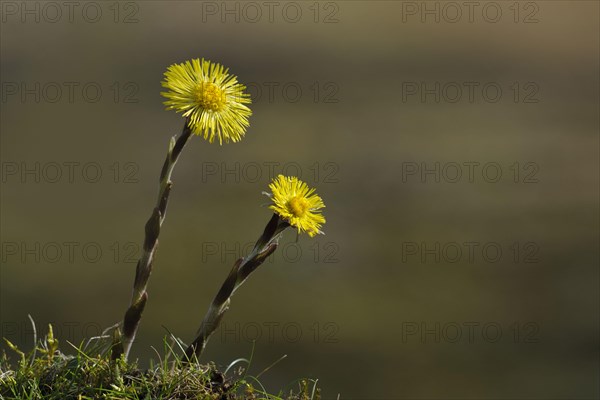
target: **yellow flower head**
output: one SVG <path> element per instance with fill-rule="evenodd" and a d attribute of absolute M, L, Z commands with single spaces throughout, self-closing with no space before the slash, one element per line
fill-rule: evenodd
<path fill-rule="evenodd" d="M 319 211 L 326 206 L 318 195 L 314 194 L 315 189 L 310 188 L 296 177 L 287 177 L 280 175 L 273 180 L 269 186 L 272 193 L 271 197 L 273 204 L 269 207 L 272 210 L 291 225 L 297 227 L 298 232 L 305 231 L 311 237 L 323 232 L 320 231 L 321 225 L 326 222 L 324 217 Z"/>
<path fill-rule="evenodd" d="M 194 59 L 184 63 L 171 65 L 164 74 L 165 78 L 161 85 L 169 91 L 160 93 L 169 100 L 164 102 L 168 110 L 174 109 L 185 117 L 189 117 L 189 123 L 193 133 L 201 135 L 211 143 L 218 137 L 219 143 L 232 141 L 236 142 L 240 141 L 249 125 L 248 119 L 252 112 L 245 104 L 251 104 L 250 94 L 244 93 L 246 87 L 237 81 L 237 76 L 228 74 L 228 70 L 221 65 L 205 60 Z"/>

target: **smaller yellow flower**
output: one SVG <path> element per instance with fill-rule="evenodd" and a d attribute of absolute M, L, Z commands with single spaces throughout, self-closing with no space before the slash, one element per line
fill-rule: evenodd
<path fill-rule="evenodd" d="M 298 229 L 298 232 L 304 231 L 311 237 L 323 233 L 320 229 L 322 225 L 326 222 L 324 217 L 319 211 L 326 206 L 318 195 L 314 194 L 315 189 L 310 188 L 296 177 L 287 177 L 280 175 L 273 180 L 269 186 L 272 193 L 271 198 L 273 203 L 269 208 L 290 224 Z"/>
<path fill-rule="evenodd" d="M 170 91 L 160 93 L 169 100 L 164 102 L 168 110 L 173 109 L 189 119 L 192 132 L 197 135 L 201 135 L 211 143 L 217 137 L 220 144 L 231 141 L 236 142 L 240 141 L 249 125 L 248 119 L 253 112 L 245 105 L 251 103 L 250 95 L 243 91 L 247 88 L 237 81 L 237 77 L 228 73 L 228 69 L 217 63 L 213 63 L 207 60 L 194 59 L 184 63 L 171 65 L 164 74 L 165 78 L 161 85 Z"/>

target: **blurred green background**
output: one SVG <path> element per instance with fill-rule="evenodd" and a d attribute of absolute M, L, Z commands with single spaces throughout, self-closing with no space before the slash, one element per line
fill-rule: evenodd
<path fill-rule="evenodd" d="M 263 194 L 273 173 L 298 174 L 319 192 L 326 204 L 326 235 L 313 239 L 287 231 L 278 252 L 236 293 L 222 329 L 212 338 L 202 359 L 225 367 L 236 358 L 253 356 L 250 372 L 257 374 L 284 355 L 288 356 L 260 377 L 268 390 L 277 391 L 301 377 L 317 378 L 326 398 L 469 398 L 593 399 L 599 396 L 598 166 L 599 124 L 599 3 L 590 1 L 476 2 L 472 6 L 450 2 L 351 1 L 329 2 L 80 2 L 70 11 L 63 3 L 2 1 L 1 36 L 1 308 L 1 334 L 27 350 L 33 345 L 27 314 L 32 315 L 43 335 L 51 321 L 68 352 L 67 340 L 76 343 L 119 321 L 129 301 L 136 251 L 157 192 L 157 181 L 169 138 L 179 132 L 184 120 L 163 108 L 160 81 L 168 65 L 200 56 L 224 64 L 247 85 L 254 98 L 252 123 L 243 142 L 219 147 L 193 137 L 174 172 L 174 186 L 149 288 L 150 299 L 131 355 L 146 367 L 168 330 L 189 343 L 204 313 L 233 262 L 261 232 L 270 216 Z"/>

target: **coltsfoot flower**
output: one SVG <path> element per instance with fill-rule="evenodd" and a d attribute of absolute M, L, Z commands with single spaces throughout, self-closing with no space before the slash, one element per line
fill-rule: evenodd
<path fill-rule="evenodd" d="M 164 74 L 165 78 L 161 85 L 169 91 L 160 93 L 169 100 L 164 102 L 168 110 L 174 110 L 189 118 L 189 123 L 193 133 L 202 136 L 212 144 L 216 136 L 220 143 L 237 142 L 242 139 L 249 124 L 248 119 L 252 113 L 246 104 L 251 104 L 250 95 L 243 91 L 247 88 L 237 81 L 237 76 L 228 74 L 228 69 L 217 63 L 213 63 L 207 60 L 194 59 L 184 63 L 171 65 Z"/>
<path fill-rule="evenodd" d="M 324 217 L 319 211 L 326 206 L 318 195 L 314 194 L 315 189 L 309 187 L 303 182 L 296 177 L 286 177 L 282 175 L 278 175 L 271 183 L 269 187 L 272 193 L 270 196 L 273 202 L 269 208 L 290 224 L 298 229 L 298 233 L 304 231 L 311 237 L 323 233 L 320 229 L 322 225 L 326 222 Z"/>

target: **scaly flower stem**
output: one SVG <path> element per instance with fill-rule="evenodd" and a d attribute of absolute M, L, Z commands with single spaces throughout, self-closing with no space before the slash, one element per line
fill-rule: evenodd
<path fill-rule="evenodd" d="M 215 297 L 202 322 L 196 338 L 188 347 L 185 352 L 182 362 L 191 362 L 194 356 L 198 359 L 203 351 L 210 337 L 218 327 L 224 315 L 229 308 L 231 297 L 236 290 L 242 285 L 252 272 L 266 260 L 276 249 L 278 245 L 278 240 L 280 235 L 284 229 L 290 226 L 288 223 L 280 219 L 277 214 L 274 214 L 261 236 L 257 241 L 252 251 L 247 257 L 238 259 Z"/>
<path fill-rule="evenodd" d="M 137 264 L 132 297 L 130 305 L 125 314 L 121 333 L 117 331 L 112 353 L 113 360 L 123 355 L 127 358 L 136 334 L 148 297 L 147 286 L 151 273 L 153 260 L 158 244 L 160 229 L 166 214 L 168 198 L 172 187 L 171 174 L 181 152 L 191 136 L 192 132 L 189 126 L 190 121 L 186 120 L 183 130 L 178 138 L 172 137 L 169 146 L 167 155 L 161 171 L 158 199 L 152 213 L 145 226 L 145 237 L 143 245 L 142 255 Z"/>

